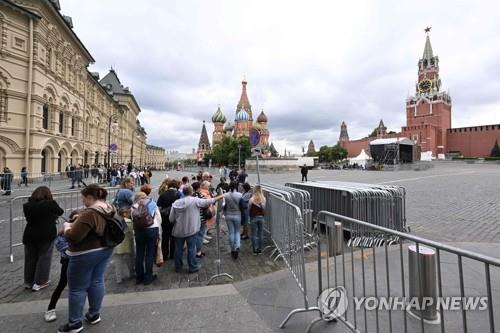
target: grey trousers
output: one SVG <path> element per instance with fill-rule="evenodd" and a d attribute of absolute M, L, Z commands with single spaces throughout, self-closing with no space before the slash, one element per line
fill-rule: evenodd
<path fill-rule="evenodd" d="M 35 283 L 39 285 L 43 284 L 49 281 L 51 263 L 53 248 L 53 242 L 43 242 L 25 245 L 25 255 L 24 278 L 25 284 L 33 285 Z"/>

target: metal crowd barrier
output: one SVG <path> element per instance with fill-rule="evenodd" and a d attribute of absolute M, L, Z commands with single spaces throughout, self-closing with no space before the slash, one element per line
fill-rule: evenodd
<path fill-rule="evenodd" d="M 219 278 L 226 278 L 233 281 L 233 276 L 227 273 L 222 271 L 221 262 L 221 258 L 220 237 L 221 235 L 220 230 L 220 223 L 223 217 L 222 210 L 222 199 L 216 204 L 216 219 L 215 224 L 216 228 L 215 237 L 216 242 L 217 256 L 215 261 L 216 269 L 216 273 L 208 279 L 207 285 L 210 285 L 214 281 Z M 220 189 L 218 195 L 222 194 L 222 189 Z"/>
<path fill-rule="evenodd" d="M 372 224 L 404 232 L 409 231 L 406 224 L 405 199 L 405 188 L 397 186 L 339 182 L 314 182 L 298 183 L 287 183 L 286 186 L 302 189 L 310 192 L 312 201 L 312 210 L 316 213 L 323 210 L 333 212 L 345 216 L 365 221 Z M 396 236 L 386 240 L 376 231 L 361 225 L 353 225 L 343 229 L 350 232 L 350 238 L 347 245 L 364 247 L 381 246 L 386 242 L 395 243 L 400 239 Z"/>
<path fill-rule="evenodd" d="M 272 212 L 271 219 L 271 237 L 281 258 L 283 259 L 304 297 L 304 307 L 293 309 L 282 322 L 280 326 L 282 328 L 294 314 L 312 311 L 319 311 L 319 307 L 310 307 L 309 302 L 307 289 L 304 253 L 304 223 L 301 212 L 299 207 L 284 199 L 269 192 L 266 199 L 266 212 Z"/>
<path fill-rule="evenodd" d="M 22 245 L 22 238 L 24 230 L 26 226 L 26 221 L 23 210 L 23 205 L 27 202 L 31 195 L 27 195 L 25 196 L 20 196 L 12 198 L 10 202 L 10 253 L 9 251 L 10 262 L 14 262 L 14 248 Z M 65 212 L 66 217 L 74 210 L 83 208 L 81 197 L 80 190 L 70 191 L 52 193 L 53 198 Z M 119 188 L 117 187 L 106 187 L 108 194 L 107 201 L 112 202 Z"/>
<path fill-rule="evenodd" d="M 313 219 L 313 212 L 311 208 L 311 200 L 309 192 L 299 189 L 272 184 L 262 184 L 261 186 L 264 192 L 266 199 L 268 199 L 269 195 L 273 194 L 296 205 L 300 209 L 304 222 L 304 236 L 305 240 L 304 247 L 306 249 L 312 249 L 315 245 L 315 236 L 312 231 Z M 267 233 L 271 234 L 271 239 L 273 234 L 272 215 L 273 214 L 272 209 L 267 209 L 268 213 L 266 217 L 266 222 L 264 229 Z M 275 261 L 280 258 L 280 255 L 276 248 L 271 254 Z M 273 246 L 265 247 L 265 251 Z"/>
<path fill-rule="evenodd" d="M 500 300 L 500 291 L 497 284 L 491 282 L 500 280 L 500 260 L 480 254 L 380 226 L 356 219 L 325 211 L 320 211 L 317 216 L 317 220 L 333 232 L 326 232 L 327 241 L 319 240 L 318 249 L 318 294 L 332 293 L 343 294 L 346 306 L 342 311 L 331 307 L 327 299 L 320 306 L 322 315 L 311 322 L 307 330 L 320 321 L 341 321 L 351 332 L 463 332 L 474 331 L 495 333 L 495 323 L 500 317 L 500 311 L 494 307 L 493 299 Z M 405 241 L 394 247 L 389 247 L 387 241 L 382 248 L 376 247 L 345 250 L 345 243 L 341 242 L 341 251 L 335 248 L 331 249 L 329 237 L 337 238 L 335 225 L 338 221 L 346 228 L 355 229 L 355 226 L 371 229 L 385 239 L 397 237 Z M 478 303 L 487 306 L 481 310 L 472 308 L 466 297 L 481 297 L 484 303 Z M 424 307 L 412 301 L 420 302 L 431 297 L 437 301 Z M 412 260 L 415 254 L 423 259 L 433 255 L 433 260 Z M 431 320 L 425 316 L 429 310 L 434 311 L 435 318 Z M 375 298 L 375 301 L 359 302 L 368 298 Z M 396 298 L 406 301 L 403 303 L 394 303 Z M 449 304 L 457 305 L 455 309 L 448 308 Z M 449 302 L 449 296 L 459 301 Z M 357 303 L 365 306 L 356 307 Z"/>

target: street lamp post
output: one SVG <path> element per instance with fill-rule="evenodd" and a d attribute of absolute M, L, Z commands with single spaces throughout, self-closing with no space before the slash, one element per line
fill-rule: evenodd
<path fill-rule="evenodd" d="M 108 183 L 110 180 L 110 176 L 111 172 L 110 164 L 111 158 L 110 160 L 111 150 L 111 131 L 112 123 L 115 124 L 117 123 L 117 119 L 118 117 L 116 113 L 112 113 L 114 114 L 111 114 L 108 120 L 108 142 L 107 161 L 107 179 Z"/>

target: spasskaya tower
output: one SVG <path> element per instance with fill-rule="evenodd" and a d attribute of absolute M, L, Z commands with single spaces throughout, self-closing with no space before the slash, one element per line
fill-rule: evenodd
<path fill-rule="evenodd" d="M 421 146 L 421 151 L 432 151 L 432 155 L 436 157 L 440 154 L 447 152 L 447 129 L 451 128 L 451 99 L 447 92 L 442 90 L 441 80 L 439 76 L 439 58 L 433 54 L 433 52 L 429 36 L 430 28 L 425 28 L 426 38 L 424 50 L 422 58 L 418 62 L 418 80 L 415 87 L 415 94 L 407 99 L 406 104 L 406 110 L 407 122 L 406 126 L 402 128 L 402 135 L 412 139 Z"/>

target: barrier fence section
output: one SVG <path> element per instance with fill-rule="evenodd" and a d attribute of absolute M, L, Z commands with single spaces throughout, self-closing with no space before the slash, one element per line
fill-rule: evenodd
<path fill-rule="evenodd" d="M 306 276 L 304 254 L 304 222 L 299 207 L 284 199 L 274 194 L 270 193 L 267 197 L 266 210 L 272 212 L 271 221 L 271 237 L 281 258 L 283 259 L 303 295 L 304 301 L 304 307 L 292 310 L 283 321 L 279 327 L 283 327 L 294 314 L 312 311 L 319 311 L 319 307 L 310 307 L 309 302 L 307 289 Z"/>
<path fill-rule="evenodd" d="M 222 271 L 221 259 L 220 236 L 221 238 L 220 224 L 223 217 L 222 210 L 222 200 L 217 203 L 216 208 L 216 218 L 215 225 L 216 229 L 215 236 L 217 255 L 215 262 L 216 268 L 216 273 L 208 279 L 207 285 L 210 285 L 214 281 L 219 278 L 226 278 L 233 281 L 233 276 L 227 273 Z M 219 195 L 222 195 L 222 190 L 219 190 Z"/>
<path fill-rule="evenodd" d="M 313 212 L 311 208 L 311 200 L 308 192 L 300 189 L 296 189 L 279 185 L 272 184 L 261 184 L 266 199 L 269 200 L 269 195 L 273 194 L 296 205 L 300 209 L 304 223 L 304 240 L 305 238 L 304 247 L 306 249 L 312 249 L 315 245 L 315 236 L 312 232 L 312 220 Z M 267 209 L 266 222 L 263 229 L 272 236 L 273 232 L 272 227 L 272 215 L 273 213 L 271 209 Z M 274 251 L 272 251 L 270 257 L 274 257 L 274 261 L 278 260 L 281 256 L 277 248 L 273 246 L 267 246 L 264 251 L 274 247 Z"/>
<path fill-rule="evenodd" d="M 308 182 L 306 183 L 287 183 L 286 186 L 305 190 L 310 193 L 312 202 L 312 209 L 316 214 L 323 210 L 333 212 L 345 216 L 365 221 L 371 224 L 377 225 L 404 232 L 408 230 L 406 222 L 405 201 L 405 189 L 399 186 L 379 185 L 357 183 L 337 182 Z M 381 246 L 384 240 L 382 236 L 376 231 L 361 225 L 353 225 L 343 228 L 351 233 L 349 243 L 355 246 L 370 247 L 374 245 Z M 398 237 L 395 236 L 386 241 L 393 243 L 398 241 Z"/>
<path fill-rule="evenodd" d="M 30 194 L 25 196 L 19 196 L 11 199 L 9 205 L 10 213 L 9 215 L 10 219 L 9 223 L 10 233 L 10 250 L 9 254 L 10 262 L 14 262 L 14 248 L 22 245 L 22 238 L 24 230 L 26 226 L 26 220 L 23 211 L 23 205 L 27 202 L 30 197 Z M 77 191 L 69 191 L 52 193 L 53 198 L 65 212 L 63 216 L 67 216 L 74 210 L 83 208 L 80 191 L 76 190 Z M 119 189 L 118 187 L 106 187 L 108 194 L 107 201 L 111 203 Z M 152 193 L 156 193 L 157 191 L 152 191 Z"/>
<path fill-rule="evenodd" d="M 345 312 L 329 309 L 330 313 L 325 317 L 325 307 L 322 308 L 322 316 L 311 323 L 308 329 L 318 321 L 337 319 L 353 332 L 465 332 L 470 330 L 495 333 L 495 319 L 500 318 L 500 310 L 494 307 L 493 299 L 500 300 L 500 288 L 491 282 L 500 280 L 500 260 L 480 254 L 355 219 L 326 211 L 320 211 L 317 216 L 317 220 L 326 226 L 326 241 L 319 240 L 318 251 L 318 291 L 322 294 L 326 290 L 337 297 L 342 296 L 346 301 Z M 397 236 L 403 241 L 391 246 L 387 241 L 380 247 L 354 249 L 351 245 L 347 250 L 339 224 L 349 229 L 362 228 L 372 230 L 386 240 Z M 399 304 L 394 300 L 398 298 L 406 302 Z M 473 304 L 485 306 L 478 310 Z M 467 297 L 476 297 L 475 302 Z M 478 303 L 477 296 L 482 297 Z M 456 306 L 450 310 L 449 305 Z M 367 300 L 375 298 L 373 302 Z"/>

